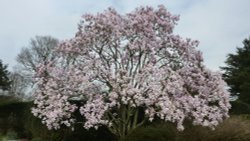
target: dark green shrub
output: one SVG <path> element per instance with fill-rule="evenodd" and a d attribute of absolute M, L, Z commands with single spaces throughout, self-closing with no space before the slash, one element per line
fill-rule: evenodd
<path fill-rule="evenodd" d="M 14 131 L 8 131 L 6 135 L 6 139 L 9 140 L 14 140 L 19 138 L 17 133 Z"/>
<path fill-rule="evenodd" d="M 46 141 L 38 137 L 36 138 L 34 138 L 30 141 Z"/>
<path fill-rule="evenodd" d="M 5 138 L 3 134 L 2 135 L 0 131 L 0 141 L 4 141 Z"/>
<path fill-rule="evenodd" d="M 41 120 L 33 116 L 33 115 L 31 112 L 31 108 L 33 104 L 32 102 L 26 102 L 26 107 L 23 111 L 23 115 L 25 115 L 22 117 L 23 121 L 23 127 L 26 133 L 27 138 L 32 139 L 30 138 L 40 139 L 46 141 L 60 141 L 63 139 L 65 131 L 64 129 L 58 130 L 57 131 L 53 130 L 48 130 L 48 128 L 44 125 L 41 122 Z"/>
<path fill-rule="evenodd" d="M 246 141 L 250 141 L 250 122 L 237 116 L 234 116 L 226 120 L 221 124 L 213 131 L 212 130 L 210 136 L 210 140 L 209 141 Z"/>
<path fill-rule="evenodd" d="M 92 129 L 87 130 L 82 127 L 84 126 L 80 124 L 76 126 L 74 131 L 70 131 L 65 135 L 64 140 L 65 141 L 115 141 L 115 136 L 109 132 L 107 128 L 103 127 L 99 127 L 99 129 L 98 130 Z"/>
<path fill-rule="evenodd" d="M 12 96 L 6 96 L 0 95 L 0 106 L 4 106 L 4 105 L 13 103 L 18 102 L 18 99 Z"/>
<path fill-rule="evenodd" d="M 179 133 L 179 137 L 180 137 L 178 141 L 250 141 L 250 122 L 247 120 L 240 118 L 242 117 L 236 116 L 234 116 L 226 120 L 215 128 L 215 130 L 213 130 L 199 126 L 188 126 L 185 130 L 185 131 Z"/>
<path fill-rule="evenodd" d="M 82 124 L 77 124 L 74 131 L 68 128 L 63 128 L 57 131 L 48 130 L 46 126 L 41 123 L 41 120 L 33 116 L 31 112 L 32 102 L 24 102 L 14 101 L 9 99 L 10 101 L 4 104 L 0 104 L 0 134 L 2 134 L 2 138 L 7 135 L 13 139 L 17 137 L 23 138 L 27 138 L 33 141 L 100 141 L 115 141 L 115 137 L 109 132 L 107 128 L 102 127 L 97 130 L 93 129 L 87 130 L 84 129 Z M 124 140 L 127 141 L 250 141 L 250 116 L 246 114 L 242 115 L 235 115 L 221 123 L 214 131 L 210 129 L 199 126 L 194 126 L 189 123 L 185 123 L 185 130 L 182 132 L 177 131 L 176 125 L 170 123 L 166 123 L 159 120 L 153 123 L 146 123 L 146 125 L 137 129 L 128 135 Z M 77 119 L 83 117 L 79 115 L 75 115 Z"/>
<path fill-rule="evenodd" d="M 41 123 L 41 120 L 33 116 L 31 112 L 31 108 L 34 104 L 31 102 L 21 102 L 13 100 L 12 101 L 10 97 L 4 97 L 4 99 L 0 99 L 0 101 L 5 101 L 4 104 L 0 104 L 0 132 L 4 135 L 6 135 L 8 131 L 12 130 L 16 132 L 18 137 L 23 138 L 48 141 L 77 141 L 81 140 L 90 141 L 110 141 L 114 140 L 114 137 L 106 128 L 102 127 L 98 130 L 97 131 L 93 129 L 87 130 L 84 129 L 82 124 L 78 124 L 73 132 L 70 128 L 62 128 L 59 130 L 48 130 L 46 126 Z M 74 115 L 78 118 L 82 118 L 82 116 L 78 115 Z"/>
<path fill-rule="evenodd" d="M 234 116 L 226 120 L 218 126 L 215 130 L 211 130 L 211 129 L 199 126 L 194 126 L 189 123 L 185 123 L 185 130 L 181 132 L 177 131 L 175 126 L 167 123 L 157 123 L 157 125 L 151 125 L 147 127 L 142 127 L 137 129 L 126 137 L 125 141 L 250 141 L 250 120 L 246 119 L 246 114 L 243 118 L 239 116 Z"/>
<path fill-rule="evenodd" d="M 232 107 L 230 111 L 230 113 L 235 115 L 244 114 L 250 114 L 250 105 L 239 100 L 238 100 L 231 102 Z"/>
<path fill-rule="evenodd" d="M 241 118 L 241 119 L 250 121 L 250 114 L 240 114 L 242 115 L 237 115 L 237 117 Z"/>
<path fill-rule="evenodd" d="M 23 126 L 23 112 L 26 107 L 26 105 L 22 102 L 18 101 L 11 97 L 5 96 L 0 96 L 0 132 L 4 134 L 6 134 L 8 130 L 12 130 L 19 133 L 20 132 L 24 131 Z"/>
<path fill-rule="evenodd" d="M 178 131 L 177 131 L 175 126 L 172 124 L 169 123 L 159 124 L 160 123 L 152 125 L 145 127 L 141 127 L 137 129 L 127 136 L 124 140 L 125 141 L 173 141 L 177 138 L 176 136 Z"/>

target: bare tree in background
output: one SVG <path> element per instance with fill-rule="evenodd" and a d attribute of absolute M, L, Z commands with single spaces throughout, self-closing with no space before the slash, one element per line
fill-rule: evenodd
<path fill-rule="evenodd" d="M 29 45 L 23 48 L 22 49 L 20 53 L 18 54 L 16 59 L 18 63 L 17 67 L 19 71 L 14 73 L 13 76 L 14 81 L 18 81 L 23 82 L 19 80 L 25 80 L 25 85 L 31 87 L 32 87 L 33 83 L 32 81 L 32 77 L 35 71 L 36 71 L 37 65 L 49 61 L 47 60 L 52 60 L 55 58 L 55 54 L 53 53 L 53 49 L 57 46 L 59 42 L 58 39 L 54 38 L 50 36 L 35 36 L 37 37 L 31 39 Z M 24 87 L 24 83 L 19 85 L 23 85 Z"/>
<path fill-rule="evenodd" d="M 26 97 L 25 93 L 29 85 L 29 80 L 24 76 L 16 70 L 9 75 L 11 76 L 9 76 L 12 83 L 11 82 L 11 86 L 9 90 L 9 94 L 19 98 L 21 99 L 25 99 L 25 95 Z"/>

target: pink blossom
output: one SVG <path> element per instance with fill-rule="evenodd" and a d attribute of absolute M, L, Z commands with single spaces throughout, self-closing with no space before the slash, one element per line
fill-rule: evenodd
<path fill-rule="evenodd" d="M 127 112 L 128 120 L 132 116 L 136 117 L 136 112 L 140 106 L 145 110 L 145 119 L 152 121 L 157 117 L 163 120 L 177 123 L 177 127 L 180 131 L 184 129 L 183 122 L 186 119 L 192 119 L 194 125 L 198 125 L 207 126 L 212 128 L 220 123 L 224 118 L 228 117 L 228 111 L 230 107 L 229 100 L 229 94 L 226 89 L 227 85 L 222 79 L 220 74 L 207 69 L 203 64 L 202 53 L 196 49 L 198 45 L 198 41 L 194 41 L 190 39 L 184 39 L 172 32 L 179 18 L 167 11 L 165 7 L 161 5 L 157 10 L 151 7 L 139 7 L 134 11 L 125 15 L 121 15 L 111 8 L 101 13 L 94 15 L 88 14 L 83 16 L 79 26 L 75 37 L 60 44 L 56 50 L 61 55 L 53 62 L 45 63 L 39 66 L 35 78 L 37 85 L 35 92 L 36 97 L 35 102 L 35 106 L 32 111 L 34 115 L 42 119 L 43 123 L 47 125 L 49 129 L 58 129 L 62 125 L 69 126 L 73 126 L 75 121 L 72 115 L 79 110 L 81 115 L 86 121 L 83 126 L 87 129 L 92 127 L 97 128 L 101 125 L 106 125 L 112 130 L 119 121 L 123 121 L 126 114 L 120 115 L 123 111 Z M 82 105 L 77 106 L 69 101 L 75 98 L 80 99 Z"/>

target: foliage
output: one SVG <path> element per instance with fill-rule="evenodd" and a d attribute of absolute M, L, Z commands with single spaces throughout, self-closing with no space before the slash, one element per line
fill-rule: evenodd
<path fill-rule="evenodd" d="M 238 116 L 233 116 L 226 120 L 221 124 L 216 127 L 214 131 L 210 129 L 199 126 L 194 126 L 188 122 L 184 122 L 185 130 L 181 132 L 176 129 L 176 125 L 173 123 L 166 122 L 159 120 L 152 122 L 148 122 L 142 127 L 140 127 L 131 132 L 124 140 L 127 141 L 145 141 L 149 140 L 160 141 L 222 141 L 250 141 L 250 115 L 236 115 Z M 115 141 L 115 139 L 106 128 L 102 126 L 98 130 L 92 129 L 86 130 L 79 124 L 76 126 L 74 131 L 64 128 L 57 131 L 53 130 L 49 130 L 43 125 L 39 119 L 34 117 L 30 112 L 30 109 L 33 103 L 22 102 L 18 104 L 11 102 L 11 103 L 0 106 L 0 119 L 3 119 L 8 115 L 4 116 L 2 114 L 15 113 L 11 115 L 16 115 L 17 123 L 10 120 L 3 121 L 8 124 L 5 134 L 2 129 L 3 127 L 1 123 L 0 128 L 0 133 L 3 133 L 0 136 L 0 141 L 6 139 L 6 133 L 10 134 L 10 131 L 14 131 L 16 136 L 29 139 L 29 140 L 52 141 L 79 141 L 83 140 L 90 141 Z M 22 126 L 24 127 L 18 129 L 16 125 Z M 25 132 L 25 136 L 23 135 Z"/>
<path fill-rule="evenodd" d="M 18 102 L 18 99 L 12 96 L 0 96 L 0 106 L 7 105 L 11 103 L 15 103 Z"/>
<path fill-rule="evenodd" d="M 129 135 L 126 137 L 125 141 L 153 141 L 151 140 L 158 141 L 249 141 L 250 139 L 250 124 L 249 120 L 244 119 L 239 116 L 234 116 L 226 120 L 221 124 L 216 127 L 215 130 L 211 130 L 211 129 L 200 126 L 186 125 L 186 129 L 182 132 L 180 132 L 174 128 L 174 126 L 168 123 L 162 124 L 163 123 L 148 127 L 142 127 L 137 129 Z"/>
<path fill-rule="evenodd" d="M 89 130 L 84 129 L 80 124 L 80 126 L 78 125 L 75 130 L 76 131 L 67 132 L 69 133 L 65 136 L 64 141 L 77 141 L 81 140 L 94 141 L 116 141 L 116 140 L 115 136 L 111 134 L 107 128 L 103 127 L 103 126 L 97 129 L 98 130 L 93 129 L 89 129 Z"/>
<path fill-rule="evenodd" d="M 0 99 L 1 104 L 0 105 L 0 132 L 4 134 L 8 133 L 8 131 L 12 131 L 17 132 L 20 137 L 24 136 L 24 130 L 23 125 L 24 127 L 24 122 L 23 120 L 25 116 L 24 115 L 24 109 L 26 109 L 26 105 L 23 103 L 19 101 L 14 98 L 12 98 L 9 96 L 1 96 Z"/>
<path fill-rule="evenodd" d="M 93 127 L 97 129 L 100 125 L 106 125 L 112 133 L 121 138 L 143 124 L 147 120 L 151 121 L 158 117 L 163 120 L 177 123 L 177 128 L 183 131 L 183 120 L 192 118 L 193 124 L 207 126 L 213 128 L 221 122 L 226 117 L 228 117 L 228 111 L 230 107 L 229 100 L 229 94 L 225 89 L 226 85 L 222 79 L 219 73 L 211 71 L 204 66 L 201 52 L 196 49 L 198 42 L 190 39 L 184 39 L 177 35 L 173 34 L 173 29 L 179 17 L 168 12 L 164 6 L 159 6 L 158 10 L 151 7 L 141 7 L 132 12 L 125 15 L 118 14 L 114 9 L 110 8 L 102 13 L 94 15 L 84 15 L 75 37 L 60 44 L 56 51 L 57 56 L 52 60 L 42 62 L 36 73 L 36 84 L 37 88 L 35 92 L 36 98 L 34 102 L 35 106 L 32 111 L 34 115 L 42 119 L 42 121 L 50 129 L 58 129 L 62 126 L 70 127 L 77 122 L 73 114 L 78 111 L 86 121 L 83 124 L 86 129 Z M 73 99 L 77 99 L 81 101 L 79 105 L 69 102 Z M 138 116 L 141 108 L 144 114 L 143 119 L 139 119 Z"/>
<path fill-rule="evenodd" d="M 185 141 L 201 141 L 199 140 L 206 141 L 249 141 L 250 139 L 250 122 L 237 116 L 234 116 L 226 120 L 221 124 L 213 131 L 214 130 L 205 129 L 201 127 L 195 128 L 196 127 L 191 127 L 191 129 L 187 130 L 183 136 L 183 139 L 185 139 Z"/>
<path fill-rule="evenodd" d="M 32 102 L 22 102 L 15 100 L 14 100 L 10 97 L 4 96 L 6 97 L 0 97 L 0 103 L 6 100 L 5 104 L 0 105 L 0 134 L 2 134 L 2 141 L 5 137 L 6 139 L 6 134 L 10 131 L 12 131 L 16 133 L 19 138 L 26 138 L 30 140 L 32 139 L 36 140 L 51 141 L 76 141 L 80 140 L 97 141 L 112 141 L 115 139 L 114 137 L 106 128 L 102 127 L 96 131 L 97 130 L 91 129 L 93 130 L 88 130 L 84 129 L 81 125 L 75 126 L 74 132 L 70 129 L 66 128 L 62 128 L 59 130 L 48 130 L 46 126 L 41 123 L 41 120 L 33 116 L 30 111 L 32 106 L 33 106 Z M 0 140 L 1 141 L 1 137 Z"/>
<path fill-rule="evenodd" d="M 237 48 L 237 50 L 235 54 L 229 54 L 225 63 L 226 63 L 227 66 L 222 68 L 225 72 L 224 71 L 223 77 L 230 87 L 230 92 L 234 95 L 238 96 L 239 100 L 246 103 L 250 104 L 250 36 L 249 38 L 244 40 L 243 43 L 243 47 L 239 48 Z"/>
<path fill-rule="evenodd" d="M 6 135 L 7 140 L 13 140 L 18 139 L 18 134 L 14 131 L 8 131 Z"/>
<path fill-rule="evenodd" d="M 236 115 L 243 114 L 250 114 L 250 104 L 243 102 L 240 100 L 235 100 L 237 101 L 233 101 L 231 102 L 232 108 L 230 111 L 230 114 Z"/>
<path fill-rule="evenodd" d="M 154 124 L 150 126 L 142 127 L 135 130 L 124 139 L 124 141 L 175 141 L 177 137 L 177 132 L 178 132 L 174 125 L 169 123 L 165 123 L 161 124 L 157 123 L 159 124 Z"/>
<path fill-rule="evenodd" d="M 4 65 L 0 59 L 0 90 L 8 90 L 10 88 L 11 82 L 9 78 L 9 74 L 11 73 L 7 70 L 7 65 Z"/>
<path fill-rule="evenodd" d="M 22 102 L 15 100 L 9 100 L 11 98 L 9 98 L 3 97 L 5 98 L 0 98 L 0 101 L 8 100 L 4 104 L 0 105 L 0 133 L 2 133 L 7 136 L 10 132 L 11 133 L 15 132 L 16 136 L 22 138 L 26 138 L 30 139 L 34 137 L 39 137 L 47 141 L 53 141 L 60 140 L 62 139 L 58 139 L 60 135 L 61 136 L 63 137 L 61 131 L 56 131 L 58 132 L 49 131 L 43 124 L 42 125 L 40 120 L 34 117 L 30 112 L 32 104 L 32 102 Z"/>
<path fill-rule="evenodd" d="M 44 141 L 44 140 L 38 137 L 34 138 L 30 141 Z"/>
<path fill-rule="evenodd" d="M 5 140 L 4 134 L 3 136 L 1 132 L 0 133 L 0 140 L 3 141 Z"/>
<path fill-rule="evenodd" d="M 39 138 L 45 141 L 59 141 L 63 138 L 63 134 L 62 130 L 57 131 L 50 131 L 43 125 L 39 119 L 33 116 L 30 112 L 32 104 L 33 103 L 25 103 L 27 104 L 27 108 L 23 110 L 25 117 L 23 117 L 23 127 L 27 134 L 27 137 L 30 138 Z"/>

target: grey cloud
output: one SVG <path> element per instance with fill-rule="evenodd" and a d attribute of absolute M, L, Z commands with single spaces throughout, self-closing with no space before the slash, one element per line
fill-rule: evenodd
<path fill-rule="evenodd" d="M 236 46 L 240 46 L 243 39 L 250 35 L 250 19 L 247 13 L 250 13 L 250 9 L 247 7 L 250 5 L 250 1 L 246 0 L 240 0 L 236 1 L 232 0 L 219 0 L 221 1 L 213 0 L 208 1 L 201 1 L 196 3 L 192 5 L 187 9 L 181 13 L 181 18 L 176 32 L 184 36 L 185 36 L 200 40 L 200 44 L 199 49 L 202 50 L 205 58 L 205 62 L 207 66 L 217 71 L 219 66 L 223 66 L 227 54 L 235 51 Z"/>
<path fill-rule="evenodd" d="M 76 31 L 78 23 L 82 14 L 85 13 L 92 13 L 101 12 L 108 7 L 113 7 L 123 13 L 128 12 L 141 5 L 150 5 L 155 7 L 160 4 L 164 4 L 172 13 L 181 15 L 181 18 L 175 32 L 185 37 L 200 40 L 201 42 L 199 49 L 202 50 L 205 57 L 205 62 L 209 68 L 217 70 L 219 66 L 223 65 L 226 54 L 235 51 L 235 47 L 241 45 L 241 41 L 249 35 L 250 27 L 250 19 L 248 13 L 250 13 L 250 9 L 248 7 L 250 4 L 250 0 L 211 0 L 207 1 L 203 0 L 183 0 L 179 1 L 173 0 L 137 0 L 139 1 L 131 0 L 98 0 L 94 1 L 88 0 L 76 0 L 72 1 L 60 0 L 24 0 L 20 1 L 16 0 L 8 0 L 4 1 L 0 1 L 0 16 L 1 20 L 0 25 L 0 59 L 3 59 L 4 63 L 8 63 L 11 67 L 15 65 L 15 57 L 22 47 L 29 43 L 29 39 L 37 35 L 50 35 L 61 39 L 65 39 L 73 37 Z"/>

